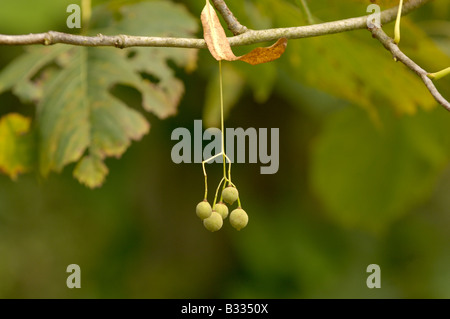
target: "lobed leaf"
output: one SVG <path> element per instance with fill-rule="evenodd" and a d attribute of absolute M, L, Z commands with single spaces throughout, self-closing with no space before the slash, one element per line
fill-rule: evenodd
<path fill-rule="evenodd" d="M 132 140 L 138 140 L 148 133 L 150 125 L 143 115 L 111 94 L 109 90 L 119 84 L 136 88 L 142 94 L 143 108 L 162 118 L 174 114 L 184 91 L 183 83 L 175 77 L 175 73 L 168 65 L 169 61 L 174 61 L 177 65 L 190 70 L 195 69 L 196 50 L 169 50 L 165 48 L 136 48 L 125 50 L 109 48 L 74 47 L 61 45 L 48 47 L 34 47 L 12 63 L 0 73 L 0 92 L 10 89 L 23 100 L 35 101 L 37 105 L 38 168 L 41 174 L 46 177 L 51 171 L 59 172 L 69 163 L 78 162 L 74 171 L 74 177 L 89 187 L 97 187 L 102 184 L 109 170 L 102 161 L 107 157 L 120 157 L 130 145 Z M 103 28 L 89 31 L 94 34 L 123 33 L 165 36 L 169 35 L 185 37 L 190 36 L 198 30 L 195 20 L 183 6 L 164 1 L 153 1 L 121 7 L 122 20 L 116 21 L 106 6 L 100 6 L 93 12 L 92 25 L 99 21 Z M 147 80 L 145 75 L 151 75 L 156 81 Z"/>

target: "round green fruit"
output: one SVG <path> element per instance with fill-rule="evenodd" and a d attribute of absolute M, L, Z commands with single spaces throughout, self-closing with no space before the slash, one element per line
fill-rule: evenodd
<path fill-rule="evenodd" d="M 223 221 L 222 216 L 218 213 L 214 211 L 211 214 L 211 216 L 203 220 L 204 227 L 208 230 L 212 232 L 214 232 L 220 230 L 223 225 Z"/>
<path fill-rule="evenodd" d="M 228 207 L 224 204 L 225 203 L 220 202 L 215 205 L 214 210 L 221 215 L 222 219 L 226 219 L 229 213 Z"/>
<path fill-rule="evenodd" d="M 245 227 L 248 223 L 248 219 L 249 219 L 247 214 L 243 209 L 239 208 L 238 208 L 234 210 L 233 210 L 230 215 L 230 222 L 232 226 L 233 227 L 239 231 L 240 230 Z"/>
<path fill-rule="evenodd" d="M 207 200 L 205 200 L 197 204 L 196 209 L 196 214 L 199 218 L 203 220 L 211 216 L 212 210 L 211 206 Z"/>
<path fill-rule="evenodd" d="M 238 195 L 239 195 L 238 191 L 235 187 L 230 185 L 223 190 L 222 195 L 223 200 L 227 203 L 231 205 L 232 204 L 238 199 Z"/>

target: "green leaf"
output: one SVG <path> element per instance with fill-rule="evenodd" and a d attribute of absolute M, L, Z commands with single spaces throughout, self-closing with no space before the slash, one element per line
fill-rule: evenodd
<path fill-rule="evenodd" d="M 0 93 L 12 89 L 13 91 L 22 101 L 27 102 L 40 99 L 42 96 L 42 88 L 32 83 L 32 77 L 36 74 L 49 63 L 50 63 L 65 52 L 69 50 L 70 46 L 56 46 L 52 47 L 29 47 L 26 53 L 20 56 L 5 67 L 0 74 Z"/>
<path fill-rule="evenodd" d="M 149 131 L 149 125 L 144 116 L 117 98 L 110 94 L 109 90 L 119 84 L 136 88 L 142 94 L 143 108 L 161 118 L 174 114 L 184 91 L 184 84 L 176 78 L 174 70 L 167 65 L 171 60 L 178 66 L 191 70 L 195 68 L 197 51 L 161 48 L 132 48 L 125 50 L 110 48 L 77 47 L 60 45 L 49 47 L 35 47 L 12 63 L 0 73 L 0 92 L 10 89 L 22 99 L 37 101 L 37 129 L 39 145 L 38 155 L 39 169 L 42 175 L 46 176 L 52 171 L 60 172 L 68 163 L 78 162 L 73 176 L 89 187 L 96 187 L 102 185 L 108 170 L 102 161 L 107 157 L 120 157 L 130 145 L 132 140 L 138 140 Z M 196 21 L 183 6 L 165 1 L 154 1 L 121 7 L 122 20 L 114 21 L 113 13 L 108 11 L 106 6 L 99 7 L 94 11 L 92 25 L 101 20 L 102 29 L 93 30 L 89 33 L 146 35 L 191 37 L 198 29 Z"/>
<path fill-rule="evenodd" d="M 132 48 L 127 50 L 134 53 L 130 61 L 135 72 L 150 74 L 153 81 L 145 81 L 146 89 L 143 96 L 144 102 L 144 108 L 162 118 L 175 114 L 177 106 L 184 92 L 183 83 L 175 77 L 175 73 L 168 65 L 168 61 L 173 61 L 178 67 L 183 67 L 189 72 L 196 68 L 197 56 L 197 50 L 193 49 L 165 48 L 152 47 L 148 48 Z M 198 20 L 191 16 L 184 6 L 165 1 L 152 1 L 137 4 L 133 6 L 126 6 L 121 8 L 122 19 L 107 32 L 146 36 L 153 35 L 157 36 L 188 37 L 198 32 Z"/>
<path fill-rule="evenodd" d="M 356 42 L 352 35 L 340 34 L 332 37 L 318 39 L 314 38 L 304 40 L 304 46 L 299 52 L 300 57 L 294 57 L 299 61 L 297 67 L 292 64 L 284 66 L 291 76 L 292 80 L 301 82 L 308 86 L 313 86 L 330 94 L 360 106 L 367 110 L 371 115 L 375 116 L 378 105 L 386 103 L 398 113 L 413 114 L 418 108 L 429 109 L 437 104 L 436 103 L 420 79 L 402 65 L 394 63 L 390 55 L 382 46 L 376 47 L 366 42 Z M 316 55 L 320 52 L 320 58 Z"/>
<path fill-rule="evenodd" d="M 394 109 L 397 114 L 413 114 L 419 109 L 431 109 L 437 104 L 422 82 L 419 77 L 402 64 L 394 62 L 390 53 L 376 40 L 372 39 L 370 32 L 366 30 L 358 30 L 341 34 L 335 34 L 328 36 L 295 40 L 291 40 L 284 56 L 277 63 L 278 69 L 289 76 L 289 81 L 300 83 L 302 86 L 315 88 L 343 100 L 366 109 L 373 118 L 377 118 L 377 109 L 379 105 L 386 105 Z M 449 57 L 442 53 L 436 45 L 421 31 L 406 18 L 402 22 L 402 41 L 401 48 L 414 59 L 418 59 L 419 64 L 433 71 L 439 70 L 449 65 Z M 330 21 L 364 15 L 368 4 L 360 1 L 344 1 L 333 3 L 325 3 L 318 1 L 310 1 L 311 9 L 314 16 L 325 21 Z M 270 11 L 274 21 L 272 27 L 287 27 L 306 24 L 304 15 L 298 4 L 294 5 L 284 0 L 276 1 L 262 0 L 257 3 L 262 13 Z M 386 29 L 391 35 L 392 26 L 387 24 Z"/>
<path fill-rule="evenodd" d="M 109 156 L 120 157 L 129 145 L 131 140 L 137 140 L 148 132 L 149 127 L 144 117 L 134 110 L 128 107 L 124 103 L 110 95 L 107 89 L 118 83 L 134 85 L 141 90 L 146 90 L 142 79 L 130 67 L 124 52 L 110 48 L 106 49 L 100 49 L 78 47 L 70 49 L 71 63 L 61 70 L 48 84 L 45 95 L 38 106 L 38 114 L 37 118 L 39 130 L 40 144 L 39 160 L 41 173 L 45 176 L 52 170 L 61 171 L 63 167 L 69 163 L 77 161 L 88 148 L 90 153 L 102 158 Z M 75 176 L 80 177 L 80 173 Z"/>
<path fill-rule="evenodd" d="M 0 118 L 0 170 L 15 180 L 19 174 L 32 170 L 33 156 L 32 156 L 34 145 L 34 137 L 30 130 L 31 119 L 16 113 L 11 113 Z"/>
<path fill-rule="evenodd" d="M 448 134 L 450 120 L 444 110 L 438 109 L 431 112 L 418 112 L 416 116 L 394 117 L 391 111 L 380 112 L 382 126 L 377 128 L 364 112 L 356 108 L 345 108 L 329 118 L 326 122 L 323 131 L 314 145 L 311 161 L 312 165 L 311 182 L 331 218 L 344 226 L 361 228 L 376 232 L 381 231 L 415 205 L 422 202 L 428 196 L 440 172 L 450 160 L 450 138 Z"/>

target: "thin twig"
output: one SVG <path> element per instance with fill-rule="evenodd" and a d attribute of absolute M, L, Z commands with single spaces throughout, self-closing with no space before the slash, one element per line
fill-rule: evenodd
<path fill-rule="evenodd" d="M 427 88 L 438 103 L 442 105 L 446 110 L 450 111 L 450 104 L 439 92 L 435 86 L 433 82 L 428 76 L 428 72 L 423 69 L 412 60 L 400 50 L 397 44 L 395 44 L 394 39 L 390 38 L 381 28 L 375 28 L 371 29 L 373 37 L 380 41 L 388 51 L 390 51 L 395 59 L 401 62 L 417 74 L 422 80 L 425 84 Z"/>
<path fill-rule="evenodd" d="M 312 15 L 308 5 L 306 1 L 307 0 L 300 0 L 300 3 L 306 15 L 307 20 L 308 24 L 314 24 L 314 19 Z"/>
<path fill-rule="evenodd" d="M 133 47 L 137 46 L 142 47 L 169 47 L 192 48 L 204 49 L 208 47 L 203 39 L 164 37 L 147 37 L 141 36 L 119 35 L 109 36 L 100 34 L 96 36 L 87 36 L 75 35 L 52 31 L 44 33 L 24 35 L 0 35 L 0 45 L 24 45 L 41 44 L 48 45 L 60 43 L 83 46 L 111 46 L 120 48 Z M 254 31 L 250 30 L 242 34 L 228 38 L 231 46 L 249 45 L 257 43 L 277 40 L 283 37 L 290 39 L 313 37 L 367 28 L 367 16 L 360 17 L 319 24 L 305 26 L 286 28 L 280 28 Z M 402 13 L 405 15 L 432 0 L 412 0 L 404 5 Z M 395 20 L 398 9 L 398 6 L 381 12 L 381 22 L 385 24 Z"/>
<path fill-rule="evenodd" d="M 213 3 L 215 7 L 219 12 L 222 16 L 227 24 L 230 31 L 232 31 L 234 35 L 238 35 L 244 33 L 248 31 L 248 28 L 241 24 L 235 17 L 228 7 L 224 0 L 212 0 Z"/>
<path fill-rule="evenodd" d="M 202 39 L 166 37 L 148 37 L 140 36 L 118 35 L 110 36 L 99 34 L 96 36 L 89 36 L 75 35 L 54 31 L 48 31 L 50 32 L 36 34 L 22 35 L 0 35 L 0 45 L 27 45 L 36 44 L 51 45 L 59 43 L 81 46 L 88 46 L 92 47 L 109 46 L 120 48 L 135 47 L 167 47 L 190 48 L 206 48 L 206 42 Z"/>

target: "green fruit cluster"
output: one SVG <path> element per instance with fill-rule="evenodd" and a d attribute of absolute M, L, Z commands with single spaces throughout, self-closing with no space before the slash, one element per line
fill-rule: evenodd
<path fill-rule="evenodd" d="M 248 224 L 248 215 L 240 206 L 233 210 L 230 215 L 227 204 L 232 205 L 239 197 L 239 193 L 236 187 L 230 185 L 230 186 L 224 188 L 221 195 L 222 202 L 214 203 L 212 207 L 206 199 L 197 204 L 196 211 L 197 216 L 203 221 L 203 224 L 206 229 L 212 232 L 220 230 L 223 225 L 223 221 L 229 216 L 230 223 L 234 229 L 241 230 Z"/>

